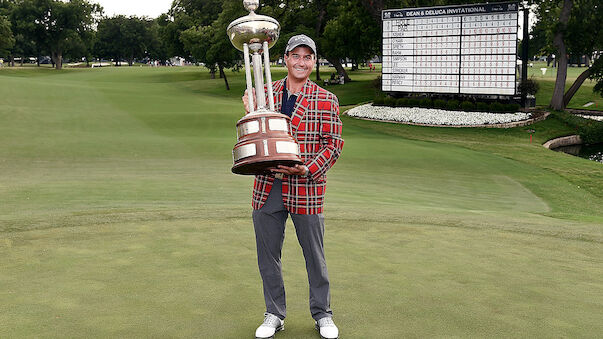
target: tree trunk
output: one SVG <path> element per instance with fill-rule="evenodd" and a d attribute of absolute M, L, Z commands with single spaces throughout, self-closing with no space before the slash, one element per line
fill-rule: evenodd
<path fill-rule="evenodd" d="M 40 67 L 40 59 L 41 57 L 39 53 L 38 54 L 36 62 L 37 60 L 37 67 Z"/>
<path fill-rule="evenodd" d="M 211 68 L 209 69 L 210 73 L 210 77 L 211 79 L 215 79 L 215 75 L 216 71 L 215 68 Z"/>
<path fill-rule="evenodd" d="M 570 15 L 573 4 L 573 0 L 564 0 L 559 19 L 559 26 L 554 36 L 553 41 L 554 46 L 557 48 L 557 56 L 558 62 L 557 75 L 552 97 L 550 104 L 550 107 L 555 110 L 561 110 L 565 109 L 564 100 L 565 85 L 567 76 L 568 58 L 565 41 L 564 40 L 564 34 Z"/>
<path fill-rule="evenodd" d="M 53 60 L 55 67 L 57 70 L 61 70 L 62 68 L 62 53 L 60 52 L 55 51 L 51 52 L 51 57 Z"/>
<path fill-rule="evenodd" d="M 565 107 L 568 105 L 572 98 L 585 80 L 592 74 L 592 67 L 590 67 L 579 75 L 579 76 L 565 94 L 563 98 L 563 106 Z"/>
<path fill-rule="evenodd" d="M 133 66 L 133 57 L 129 57 L 131 58 L 128 58 L 128 66 L 131 66 L 129 67 Z"/>
<path fill-rule="evenodd" d="M 550 67 L 550 65 L 553 59 L 551 54 L 547 55 L 547 67 Z"/>
<path fill-rule="evenodd" d="M 351 80 L 348 75 L 346 71 L 342 65 L 340 60 L 337 58 L 331 58 L 327 57 L 327 60 L 334 66 L 336 70 L 339 75 L 344 76 L 344 81 L 346 82 L 350 82 Z"/>
<path fill-rule="evenodd" d="M 317 38 L 321 36 L 324 29 L 325 23 L 325 18 L 327 13 L 326 9 L 326 5 L 324 1 L 320 0 L 315 0 L 315 5 L 318 11 L 317 16 L 315 28 L 315 37 Z M 319 55 L 316 55 L 317 62 L 316 67 L 316 81 L 317 83 L 321 81 L 319 59 Z"/>
<path fill-rule="evenodd" d="M 14 67 L 14 57 L 11 55 L 9 58 L 10 62 L 9 60 L 10 67 Z"/>
<path fill-rule="evenodd" d="M 20 67 L 23 67 L 24 60 L 24 56 L 21 56 L 20 63 Z"/>
<path fill-rule="evenodd" d="M 230 89 L 226 74 L 225 75 L 224 69 L 222 65 L 219 65 L 219 69 L 220 77 L 224 79 L 225 84 L 226 88 L 226 90 L 230 90 Z"/>

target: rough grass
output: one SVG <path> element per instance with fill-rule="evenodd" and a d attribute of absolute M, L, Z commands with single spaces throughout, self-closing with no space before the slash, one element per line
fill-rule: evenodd
<path fill-rule="evenodd" d="M 83 70 L 0 70 L 0 286 L 0 337 L 199 337 L 232 338 L 250 337 L 262 318 L 263 302 L 250 217 L 251 178 L 230 174 L 232 148 L 235 142 L 235 122 L 241 115 L 242 74 L 228 72 L 233 90 L 225 93 L 221 79 L 211 80 L 205 70 L 194 68 L 122 68 Z M 328 177 L 326 246 L 336 320 L 345 338 L 458 337 L 595 337 L 603 331 L 603 250 L 602 173 L 600 164 L 543 149 L 539 144 L 552 137 L 572 132 L 555 118 L 536 124 L 533 145 L 525 128 L 505 130 L 429 128 L 369 122 L 343 117 L 346 143 L 342 157 Z M 301 252 L 289 224 L 282 257 L 289 308 L 286 329 L 277 338 L 317 338 L 307 307 L 307 281 Z M 373 73 L 362 72 L 360 81 L 344 86 L 331 86 L 344 104 L 365 101 Z M 275 68 L 274 79 L 284 74 Z"/>
<path fill-rule="evenodd" d="M 536 96 L 536 105 L 548 106 L 550 102 L 556 79 L 557 69 L 552 67 L 547 67 L 546 62 L 534 62 L 532 67 L 528 69 L 528 76 L 532 78 L 538 82 L 540 86 L 540 90 Z M 595 110 L 599 111 L 603 110 L 603 97 L 599 94 L 593 92 L 593 88 L 596 82 L 587 79 L 581 86 L 568 105 L 568 108 Z M 584 67 L 568 67 L 568 74 L 566 82 L 566 92 L 575 80 L 586 68 Z M 582 106 L 590 102 L 596 103 L 587 107 Z M 548 68 L 543 76 L 541 68 Z"/>

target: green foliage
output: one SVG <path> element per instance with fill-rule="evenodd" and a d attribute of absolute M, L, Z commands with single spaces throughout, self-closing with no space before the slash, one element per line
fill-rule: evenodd
<path fill-rule="evenodd" d="M 384 104 L 385 106 L 394 107 L 396 106 L 396 99 L 390 96 L 387 96 L 384 100 Z"/>
<path fill-rule="evenodd" d="M 131 17 L 127 17 L 120 15 L 114 17 L 102 19 L 98 25 L 96 52 L 97 56 L 105 58 L 113 58 L 117 66 L 122 58 L 126 59 L 131 67 L 135 59 L 140 59 L 147 56 L 147 51 L 153 46 L 155 37 L 151 34 L 152 21 L 143 18 Z"/>
<path fill-rule="evenodd" d="M 567 112 L 557 111 L 553 113 L 556 117 L 564 122 L 569 126 L 575 130 L 577 134 L 579 134 L 583 142 L 589 144 L 603 143 L 603 122 L 590 119 L 583 118 Z"/>
<path fill-rule="evenodd" d="M 408 106 L 408 99 L 406 98 L 398 98 L 396 101 L 396 106 L 399 107 L 404 107 Z"/>
<path fill-rule="evenodd" d="M 503 104 L 499 102 L 492 102 L 489 106 L 489 111 L 492 112 L 504 112 L 505 110 L 505 108 Z"/>
<path fill-rule="evenodd" d="M 227 1 L 223 3 L 222 10 L 217 19 L 208 24 L 202 25 L 194 26 L 182 32 L 180 38 L 185 48 L 197 61 L 202 62 L 209 68 L 211 73 L 214 74 L 217 68 L 220 72 L 220 76 L 224 78 L 227 90 L 229 86 L 224 69 L 232 67 L 241 60 L 242 54 L 234 48 L 225 32 L 230 22 L 241 16 L 243 10 L 239 2 Z"/>
<path fill-rule="evenodd" d="M 518 112 L 521 106 L 517 103 L 508 103 L 504 105 L 504 110 L 507 112 L 513 113 Z"/>
<path fill-rule="evenodd" d="M 476 107 L 474 103 L 469 101 L 464 101 L 462 102 L 461 103 L 461 110 L 469 112 L 472 111 L 474 111 Z"/>
<path fill-rule="evenodd" d="M 594 88 L 593 87 L 593 92 L 597 93 L 603 96 L 603 58 L 599 57 L 593 64 L 591 68 L 592 72 L 592 73 L 589 78 L 594 81 L 596 82 Z"/>
<path fill-rule="evenodd" d="M 445 109 L 447 104 L 445 100 L 441 99 L 437 99 L 433 101 L 433 106 L 436 108 L 441 109 Z"/>
<path fill-rule="evenodd" d="M 453 100 L 448 100 L 446 104 L 446 109 L 451 110 L 458 110 L 459 108 L 459 104 L 460 104 L 458 100 L 452 99 Z"/>
<path fill-rule="evenodd" d="M 382 106 L 384 105 L 385 97 L 382 95 L 377 95 L 374 100 L 373 103 L 374 106 Z"/>
<path fill-rule="evenodd" d="M 539 90 L 539 84 L 535 81 L 532 79 L 528 79 L 524 81 L 522 81 L 519 85 L 519 91 L 520 93 L 524 93 L 528 95 L 535 95 Z"/>
<path fill-rule="evenodd" d="M 322 53 L 334 58 L 343 58 L 347 57 L 355 61 L 357 64 L 379 53 L 381 45 L 381 34 L 379 25 L 376 25 L 370 15 L 362 6 L 359 0 L 349 0 L 347 1 L 342 1 L 338 9 L 338 15 L 329 20 L 325 25 L 324 32 L 321 36 L 321 41 Z"/>
<path fill-rule="evenodd" d="M 410 107 L 419 107 L 420 101 L 420 99 L 416 97 L 409 97 L 408 100 L 407 106 Z"/>
<path fill-rule="evenodd" d="M 0 57 L 8 53 L 8 50 L 12 49 L 15 43 L 15 41 L 10 25 L 10 23 L 6 17 L 0 15 Z"/>
<path fill-rule="evenodd" d="M 371 85 L 375 90 L 377 92 L 381 92 L 382 86 L 382 77 L 380 74 L 378 77 L 371 81 Z"/>
<path fill-rule="evenodd" d="M 429 98 L 422 98 L 419 103 L 419 107 L 427 108 L 431 108 L 433 107 L 433 103 L 431 99 Z"/>
<path fill-rule="evenodd" d="M 488 112 L 490 108 L 488 103 L 479 101 L 481 102 L 479 102 L 476 103 L 476 110 L 482 112 Z"/>

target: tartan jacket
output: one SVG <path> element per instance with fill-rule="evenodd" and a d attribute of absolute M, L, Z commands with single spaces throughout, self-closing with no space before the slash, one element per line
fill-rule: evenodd
<path fill-rule="evenodd" d="M 341 136 L 342 130 L 342 123 L 339 117 L 339 105 L 337 97 L 330 92 L 320 87 L 308 79 L 296 101 L 291 118 L 291 125 L 292 135 L 300 146 L 300 157 L 311 173 L 307 177 L 283 175 L 282 182 L 282 194 L 284 205 L 290 213 L 299 214 L 317 214 L 322 213 L 326 186 L 326 173 L 334 164 L 340 155 L 344 142 Z M 265 202 L 270 192 L 275 178 L 274 175 L 256 175 L 253 190 L 252 207 L 259 210 Z M 280 112 L 286 78 L 272 83 L 275 102 L 275 110 Z"/>

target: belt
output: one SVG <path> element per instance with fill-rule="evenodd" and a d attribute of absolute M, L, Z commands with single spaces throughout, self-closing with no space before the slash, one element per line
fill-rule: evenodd
<path fill-rule="evenodd" d="M 283 177 L 283 173 L 276 173 L 275 176 L 275 178 L 280 179 L 284 178 Z"/>

